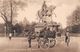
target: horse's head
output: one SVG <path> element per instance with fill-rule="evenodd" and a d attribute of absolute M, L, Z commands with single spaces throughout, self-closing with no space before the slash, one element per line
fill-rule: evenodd
<path fill-rule="evenodd" d="M 53 12 L 56 7 L 57 6 L 52 6 L 52 5 L 48 7 L 48 11 L 51 12 Z"/>

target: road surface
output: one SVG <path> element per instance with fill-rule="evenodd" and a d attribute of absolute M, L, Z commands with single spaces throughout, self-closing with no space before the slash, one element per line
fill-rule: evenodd
<path fill-rule="evenodd" d="M 8 37 L 0 37 L 0 52 L 80 52 L 80 37 L 73 37 L 69 38 L 72 40 L 70 40 L 70 44 L 68 48 L 64 40 L 64 37 L 60 38 L 57 38 L 56 41 L 56 45 L 52 48 L 37 48 L 37 44 L 36 40 L 32 40 L 32 48 L 28 48 L 28 45 L 27 38 L 21 37 L 15 37 L 11 39 L 13 40 L 9 40 Z"/>

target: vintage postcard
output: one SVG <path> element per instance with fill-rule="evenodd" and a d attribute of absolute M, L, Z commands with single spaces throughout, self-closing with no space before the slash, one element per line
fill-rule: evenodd
<path fill-rule="evenodd" d="M 80 52 L 80 41 L 79 43 L 80 39 L 80 0 L 0 0 L 0 52 Z"/>

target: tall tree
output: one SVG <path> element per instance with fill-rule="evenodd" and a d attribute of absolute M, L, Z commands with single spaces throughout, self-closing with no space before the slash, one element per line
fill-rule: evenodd
<path fill-rule="evenodd" d="M 19 14 L 17 13 L 20 8 L 23 8 L 24 6 L 26 6 L 26 2 L 23 2 L 27 0 L 1 0 L 1 2 L 0 2 L 0 13 L 3 20 L 4 20 L 6 27 L 6 29 L 9 29 L 10 30 L 9 28 L 11 28 L 13 25 L 12 23 L 13 22 L 13 18 L 16 17 Z M 8 28 L 9 27 L 9 28 Z"/>
<path fill-rule="evenodd" d="M 67 16 L 67 23 L 68 27 L 67 28 L 72 32 L 80 32 L 80 6 L 76 7 L 76 8 L 73 12 L 68 18 Z"/>
<path fill-rule="evenodd" d="M 73 12 L 67 19 L 67 24 L 70 26 L 79 25 L 80 23 L 80 6 L 78 6 Z"/>
<path fill-rule="evenodd" d="M 25 16 L 22 22 L 24 29 L 28 26 L 27 25 L 31 24 L 30 23 Z"/>

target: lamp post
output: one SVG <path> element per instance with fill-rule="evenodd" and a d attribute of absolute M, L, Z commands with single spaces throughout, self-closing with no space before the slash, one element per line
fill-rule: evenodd
<path fill-rule="evenodd" d="M 6 32 L 6 26 L 4 26 L 5 34 L 5 38 L 6 36 L 7 33 Z"/>
<path fill-rule="evenodd" d="M 16 31 L 14 29 L 14 37 L 16 37 Z"/>

